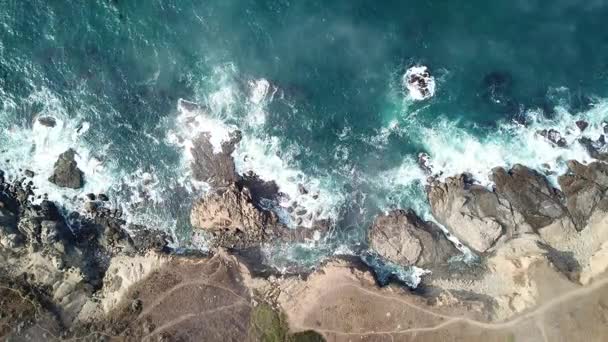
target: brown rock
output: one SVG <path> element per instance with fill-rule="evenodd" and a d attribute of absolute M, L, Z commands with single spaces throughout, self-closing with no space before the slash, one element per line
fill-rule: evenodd
<path fill-rule="evenodd" d="M 379 254 L 390 261 L 405 266 L 416 266 L 430 268 L 442 263 L 446 263 L 449 257 L 459 253 L 446 238 L 440 228 L 430 222 L 423 221 L 411 210 L 394 210 L 387 214 L 379 215 L 375 220 L 369 231 L 369 245 Z"/>

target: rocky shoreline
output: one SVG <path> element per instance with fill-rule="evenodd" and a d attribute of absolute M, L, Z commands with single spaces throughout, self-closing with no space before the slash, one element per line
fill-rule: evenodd
<path fill-rule="evenodd" d="M 396 210 L 378 215 L 368 231 L 369 248 L 389 262 L 428 271 L 415 291 L 396 285 L 378 287 L 372 271 L 359 261 L 340 258 L 328 260 L 306 277 L 275 274 L 259 277 L 242 254 L 267 243 L 319 240 L 333 224 L 304 211 L 295 204 L 286 211 L 287 221 L 280 219 L 271 203 L 282 194 L 274 182 L 261 179 L 252 173 L 238 175 L 231 155 L 241 136 L 236 130 L 218 151 L 203 134 L 192 149 L 194 177 L 211 185 L 212 189 L 192 206 L 191 225 L 210 239 L 213 253 L 206 255 L 173 251 L 169 247 L 170 237 L 162 232 L 127 224 L 118 210 L 108 207 L 107 195 L 88 194 L 84 213 L 68 212 L 36 193 L 27 169 L 18 181 L 9 182 L 0 176 L 0 338 L 13 341 L 65 339 L 100 340 L 196 340 L 281 341 L 402 340 L 439 338 L 477 340 L 524 340 L 525 335 L 548 338 L 551 333 L 576 334 L 550 325 L 547 320 L 556 300 L 567 309 L 571 299 L 580 296 L 596 296 L 580 324 L 603 324 L 591 332 L 591 341 L 608 333 L 608 287 L 603 286 L 608 265 L 608 166 L 605 162 L 605 138 L 579 142 L 591 146 L 598 160 L 586 165 L 568 160 L 568 172 L 558 176 L 559 190 L 542 174 L 523 165 L 492 169 L 493 188 L 482 187 L 466 173 L 443 179 L 431 174 L 426 191 L 435 222 L 422 220 L 413 210 Z M 62 154 L 50 179 L 59 186 L 78 188 L 87 179 L 74 160 L 75 150 Z M 473 262 L 464 262 L 459 257 L 464 245 L 479 257 Z M 540 320 L 530 329 L 525 314 Z M 304 215 L 312 224 L 309 228 L 302 225 Z M 548 139 L 557 135 L 547 132 Z"/>

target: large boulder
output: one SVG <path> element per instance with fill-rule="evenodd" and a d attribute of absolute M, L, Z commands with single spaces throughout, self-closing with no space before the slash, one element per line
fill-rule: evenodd
<path fill-rule="evenodd" d="M 230 139 L 222 143 L 220 151 L 215 150 L 208 133 L 202 133 L 194 141 L 191 150 L 193 157 L 193 161 L 191 165 L 193 175 L 196 180 L 207 182 L 213 187 L 223 187 L 236 182 L 240 179 L 236 171 L 234 162 L 232 155 L 236 146 L 241 141 L 241 132 L 237 130 L 231 133 Z"/>
<path fill-rule="evenodd" d="M 60 155 L 54 166 L 53 174 L 50 176 L 49 181 L 61 187 L 71 188 L 75 189 L 82 188 L 84 184 L 84 174 L 78 167 L 75 158 L 76 152 L 72 149 L 70 149 Z"/>
<path fill-rule="evenodd" d="M 446 262 L 449 257 L 459 253 L 446 238 L 440 228 L 430 222 L 426 222 L 421 219 L 411 210 L 395 210 L 385 214 L 379 215 L 375 220 L 369 231 L 369 243 L 371 248 L 389 261 L 406 266 L 415 266 L 427 268 Z"/>
<path fill-rule="evenodd" d="M 573 160 L 568 162 L 568 172 L 557 179 L 565 195 L 567 208 L 578 230 L 585 229 L 588 220 L 596 210 L 601 210 L 608 213 L 608 164 L 600 162 L 594 162 L 588 165 L 585 165 Z"/>
<path fill-rule="evenodd" d="M 235 183 L 230 186 L 213 190 L 194 204 L 191 213 L 191 222 L 194 227 L 208 231 L 216 235 L 218 244 L 231 247 L 237 245 L 247 245 L 251 243 L 264 241 L 271 234 L 278 223 L 278 216 L 273 212 L 260 208 L 254 201 L 250 190 L 246 187 L 239 188 Z"/>
<path fill-rule="evenodd" d="M 506 199 L 516 211 L 520 213 L 524 219 L 532 228 L 537 229 L 544 227 L 561 218 L 568 213 L 561 203 L 561 193 L 550 185 L 544 176 L 522 165 L 516 164 L 508 171 L 501 167 L 493 168 L 492 175 L 492 179 L 495 184 L 495 192 Z"/>
<path fill-rule="evenodd" d="M 434 217 L 464 243 L 476 251 L 482 253 L 490 249 L 505 232 L 499 218 L 506 220 L 512 220 L 510 205 L 501 199 L 494 193 L 479 185 L 472 184 L 465 174 L 459 176 L 446 178 L 445 182 L 435 181 L 427 188 L 429 201 Z"/>

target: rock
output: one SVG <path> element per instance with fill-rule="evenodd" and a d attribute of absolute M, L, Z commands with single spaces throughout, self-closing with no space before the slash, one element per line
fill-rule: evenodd
<path fill-rule="evenodd" d="M 98 205 L 96 202 L 91 201 L 84 203 L 84 210 L 89 213 L 93 213 L 97 211 Z"/>
<path fill-rule="evenodd" d="M 95 201 L 96 199 L 96 198 L 95 194 L 90 193 L 86 195 L 87 199 L 91 201 Z"/>
<path fill-rule="evenodd" d="M 439 222 L 447 227 L 453 234 L 470 247 L 478 252 L 482 253 L 491 248 L 504 233 L 503 227 L 496 218 L 500 217 L 504 220 L 509 219 L 510 208 L 508 204 L 501 201 L 497 195 L 480 186 L 470 184 L 465 174 L 457 177 L 448 177 L 444 183 L 436 181 L 428 187 L 428 198 L 434 216 Z"/>
<path fill-rule="evenodd" d="M 422 100 L 427 99 L 433 96 L 435 92 L 435 80 L 426 66 L 413 66 L 407 70 L 403 78 L 403 86 L 408 89 L 410 97 L 415 100 Z"/>
<path fill-rule="evenodd" d="M 98 194 L 97 197 L 98 200 L 103 202 L 107 202 L 109 201 L 109 197 L 107 195 L 103 194 Z"/>
<path fill-rule="evenodd" d="M 76 152 L 72 149 L 69 150 L 61 154 L 55 164 L 53 174 L 49 179 L 49 181 L 61 187 L 73 188 L 74 189 L 82 188 L 84 184 L 84 174 L 77 166 L 75 159 Z"/>
<path fill-rule="evenodd" d="M 559 132 L 554 129 L 545 130 L 547 129 L 539 131 L 536 133 L 542 136 L 550 142 L 559 147 L 563 147 L 567 146 L 567 141 L 563 138 Z"/>
<path fill-rule="evenodd" d="M 418 164 L 420 168 L 424 171 L 426 175 L 431 175 L 432 173 L 432 169 L 430 161 L 430 156 L 426 153 L 419 153 L 418 156 Z"/>
<path fill-rule="evenodd" d="M 41 222 L 41 226 L 40 239 L 43 244 L 51 245 L 60 240 L 60 233 L 61 229 L 60 227 L 60 223 L 56 221 L 45 220 Z"/>
<path fill-rule="evenodd" d="M 194 140 L 191 150 L 194 159 L 191 165 L 193 171 L 193 175 L 196 180 L 207 182 L 213 187 L 223 187 L 239 181 L 239 177 L 235 170 L 235 166 L 232 154 L 236 146 L 241 141 L 241 132 L 237 130 L 231 133 L 230 139 L 222 144 L 221 151 L 214 151 L 214 147 L 210 140 L 210 135 L 207 133 L 202 133 L 198 138 Z"/>
<path fill-rule="evenodd" d="M 588 220 L 595 210 L 602 210 L 608 213 L 608 164 L 600 162 L 594 162 L 588 165 L 584 165 L 576 161 L 569 161 L 568 166 L 569 172 L 559 177 L 558 181 L 565 195 L 567 208 L 578 230 L 584 229 Z"/>
<path fill-rule="evenodd" d="M 445 237 L 440 228 L 430 222 L 423 221 L 411 210 L 395 210 L 385 214 L 377 216 L 368 233 L 370 247 L 380 255 L 392 262 L 405 266 L 416 266 L 424 268 L 432 268 L 440 264 L 445 264 L 450 256 L 458 254 L 457 250 Z"/>
<path fill-rule="evenodd" d="M 592 158 L 608 162 L 608 152 L 601 152 L 602 147 L 604 147 L 605 143 L 605 139 L 604 135 L 601 135 L 596 142 L 586 137 L 583 137 L 578 140 L 579 143 L 584 146 L 587 151 Z"/>
<path fill-rule="evenodd" d="M 308 190 L 300 183 L 298 185 L 298 191 L 301 195 L 305 195 L 308 194 Z"/>
<path fill-rule="evenodd" d="M 236 183 L 239 188 L 247 188 L 250 190 L 254 203 L 259 203 L 265 199 L 267 200 L 274 201 L 278 199 L 281 195 L 279 192 L 279 188 L 277 184 L 273 181 L 266 181 L 262 179 L 257 175 L 251 171 L 240 177 L 242 178 Z"/>
<path fill-rule="evenodd" d="M 38 118 L 38 122 L 42 125 L 47 127 L 51 127 L 51 128 L 56 126 L 56 119 L 50 116 L 42 116 Z"/>
<path fill-rule="evenodd" d="M 512 77 L 509 73 L 502 71 L 492 71 L 484 76 L 482 83 L 481 95 L 489 104 L 511 107 L 513 100 L 511 99 L 512 87 L 513 82 Z"/>
<path fill-rule="evenodd" d="M 241 190 L 234 184 L 224 188 L 220 188 L 209 193 L 194 204 L 191 213 L 191 222 L 194 227 L 215 233 L 227 242 L 234 243 L 236 239 L 246 244 L 262 241 L 265 237 L 265 228 L 274 226 L 278 224 L 278 218 L 273 212 L 259 208 L 254 202 L 250 190 L 244 186 Z"/>
<path fill-rule="evenodd" d="M 519 212 L 527 223 L 535 229 L 539 229 L 548 225 L 566 215 L 567 211 L 562 205 L 559 191 L 550 186 L 546 178 L 534 171 L 522 165 L 516 164 L 507 172 L 503 167 L 498 167 L 492 170 L 492 179 L 495 184 L 495 192 L 506 199 L 512 205 L 513 209 Z"/>
<path fill-rule="evenodd" d="M 579 120 L 575 122 L 577 126 L 581 132 L 585 131 L 588 127 L 589 126 L 588 122 L 587 122 L 583 120 Z"/>
<path fill-rule="evenodd" d="M 32 178 L 36 175 L 35 174 L 33 171 L 29 170 L 25 170 L 24 174 L 28 177 L 31 178 Z"/>

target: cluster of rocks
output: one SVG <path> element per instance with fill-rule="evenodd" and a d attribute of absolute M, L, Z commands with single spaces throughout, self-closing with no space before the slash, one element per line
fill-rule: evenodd
<path fill-rule="evenodd" d="M 404 76 L 403 81 L 405 86 L 409 91 L 411 97 L 416 100 L 422 100 L 427 99 L 433 96 L 435 92 L 435 79 L 430 73 L 426 66 L 413 66 L 407 70 Z"/>
<path fill-rule="evenodd" d="M 265 181 L 251 171 L 241 175 L 237 173 L 232 155 L 241 138 L 240 131 L 233 131 L 228 140 L 223 142 L 219 151 L 215 150 L 208 134 L 203 133 L 196 139 L 191 150 L 193 157 L 192 168 L 195 179 L 206 182 L 213 188 L 208 193 L 193 204 L 190 219 L 192 226 L 211 234 L 213 245 L 218 247 L 235 248 L 244 248 L 259 245 L 266 242 L 289 241 L 301 241 L 313 238 L 329 229 L 329 223 L 325 220 L 315 220 L 312 228 L 301 227 L 304 217 L 313 220 L 313 215 L 295 203 L 286 210 L 298 227 L 292 229 L 287 227 L 271 208 L 284 194 L 280 192 L 278 187 L 274 181 Z M 309 192 L 304 186 L 299 185 L 299 192 L 305 195 Z M 318 198 L 318 194 L 312 194 L 313 198 Z"/>
<path fill-rule="evenodd" d="M 67 214 L 51 201 L 43 200 L 38 204 L 31 203 L 35 196 L 31 184 L 25 185 L 21 182 L 8 183 L 1 179 L 0 194 L 0 274 L 10 279 L 24 279 L 25 283 L 38 289 L 45 289 L 39 294 L 45 311 L 54 313 L 59 326 L 68 326 L 74 322 L 85 306 L 102 286 L 105 273 L 112 258 L 118 255 L 129 256 L 141 255 L 153 250 L 165 250 L 170 239 L 164 233 L 148 230 L 141 227 L 129 226 L 130 235 L 127 231 L 126 223 L 117 215 L 100 215 L 72 212 Z M 100 212 L 113 211 L 100 206 L 96 211 Z"/>
<path fill-rule="evenodd" d="M 443 267 L 451 256 L 459 254 L 448 239 L 451 234 L 479 256 L 494 255 L 501 248 L 522 237 L 528 237 L 549 249 L 570 248 L 555 242 L 580 239 L 577 234 L 586 228 L 593 215 L 600 216 L 608 212 L 608 165 L 602 161 L 600 149 L 605 145 L 603 134 L 597 141 L 587 142 L 583 137 L 579 142 L 584 145 L 590 143 L 597 153 L 591 155 L 599 160 L 586 165 L 573 160 L 568 162 L 568 172 L 557 177 L 561 190 L 554 188 L 544 175 L 523 165 L 515 165 L 509 169 L 499 167 L 492 169 L 490 177 L 494 185 L 490 188 L 480 185 L 467 173 L 441 179 L 432 170 L 430 156 L 421 152 L 418 163 L 429 177 L 426 189 L 429 203 L 434 219 L 450 232 L 444 233 L 435 223 L 422 221 L 413 211 L 397 210 L 378 216 L 368 232 L 369 246 L 386 259 L 398 264 L 435 270 Z M 547 130 L 539 133 L 558 146 L 564 146 L 565 141 L 556 130 Z M 589 124 L 579 120 L 576 124 L 580 131 L 586 130 Z"/>
<path fill-rule="evenodd" d="M 608 161 L 608 152 L 606 149 L 606 139 L 605 135 L 608 134 L 608 123 L 603 123 L 603 133 L 598 136 L 596 140 L 586 137 L 581 137 L 576 141 L 584 147 L 592 158 L 603 161 Z M 550 128 L 552 129 L 545 129 L 537 131 L 536 133 L 544 138 L 556 147 L 568 147 L 568 142 L 558 130 Z M 581 134 L 588 129 L 589 123 L 583 120 L 579 120 L 574 123 Z"/>

